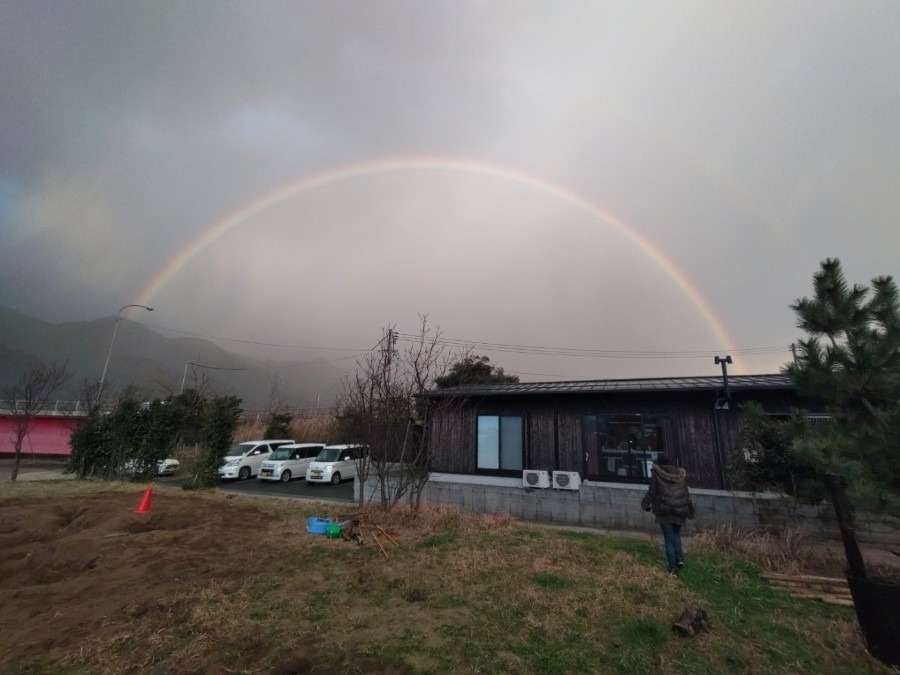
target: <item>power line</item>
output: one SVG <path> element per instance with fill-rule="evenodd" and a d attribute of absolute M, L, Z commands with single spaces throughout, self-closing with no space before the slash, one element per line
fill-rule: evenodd
<path fill-rule="evenodd" d="M 323 347 L 299 345 L 291 345 L 248 340 L 242 339 L 208 335 L 175 329 L 160 326 L 152 324 L 143 324 L 149 327 L 159 331 L 218 341 L 231 342 L 260 346 L 294 349 L 303 349 L 329 351 L 350 351 L 359 353 L 369 351 L 364 349 L 356 348 Z"/>
<path fill-rule="evenodd" d="M 616 359 L 703 359 L 716 354 L 721 350 L 609 350 L 502 343 L 442 337 L 437 341 L 447 346 L 526 355 Z M 358 358 L 382 347 L 385 337 L 369 349 L 363 349 L 293 345 L 208 335 L 194 332 L 147 324 L 150 327 L 160 331 L 212 340 L 268 347 L 330 351 L 354 352 L 345 357 L 318 361 L 314 363 L 329 363 Z M 790 345 L 778 346 L 728 349 L 729 353 L 738 356 L 756 356 L 780 353 L 790 351 Z M 406 342 L 415 342 L 421 339 L 420 335 L 392 331 L 393 340 L 401 339 Z M 286 366 L 258 367 L 230 370 L 269 370 L 283 368 L 308 367 L 311 363 L 304 363 Z M 522 372 L 528 375 L 551 377 L 555 375 Z M 223 371 L 229 368 L 215 368 Z"/>
<path fill-rule="evenodd" d="M 560 374 L 535 373 L 531 372 L 508 370 L 504 368 L 504 374 L 517 375 L 523 375 L 539 377 L 559 378 L 563 378 L 567 381 L 576 381 L 581 380 L 588 381 L 597 380 L 598 376 L 588 376 L 580 375 L 576 376 L 572 375 Z"/>
<path fill-rule="evenodd" d="M 314 366 L 319 364 L 334 363 L 351 359 L 355 359 L 363 356 L 370 352 L 359 352 L 347 356 L 339 357 L 332 359 L 320 359 L 313 361 L 289 364 L 279 363 L 278 365 L 266 366 L 251 366 L 239 368 L 229 368 L 208 366 L 191 362 L 195 366 L 216 370 L 253 371 L 266 371 L 275 370 L 277 371 L 298 368 L 302 368 Z"/>
<path fill-rule="evenodd" d="M 633 359 L 691 359 L 708 358 L 716 354 L 716 350 L 664 351 L 607 350 L 508 344 L 440 337 L 439 341 L 445 345 L 510 353 L 551 356 Z M 730 354 L 747 356 L 773 354 L 788 351 L 790 346 L 786 346 L 728 349 Z M 397 332 L 398 336 L 405 341 L 413 342 L 419 340 L 421 336 Z"/>
<path fill-rule="evenodd" d="M 189 365 L 206 369 L 228 371 L 242 371 L 247 370 L 250 368 L 243 367 L 239 368 L 219 367 L 202 364 L 191 361 L 186 365 Z"/>

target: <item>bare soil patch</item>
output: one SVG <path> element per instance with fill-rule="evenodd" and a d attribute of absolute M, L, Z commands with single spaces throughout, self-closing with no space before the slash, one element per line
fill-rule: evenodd
<path fill-rule="evenodd" d="M 2 488 L 0 498 L 0 672 L 59 672 L 60 668 L 81 672 L 156 672 L 399 673 L 408 671 L 359 647 L 349 632 L 376 643 L 392 630 L 393 616 L 425 627 L 441 619 L 422 607 L 428 591 L 411 583 L 408 569 L 395 569 L 368 537 L 368 547 L 308 535 L 305 522 L 310 514 L 338 519 L 340 506 L 276 499 L 261 500 L 214 493 L 201 494 L 157 487 L 149 514 L 134 514 L 144 488 L 138 486 L 73 483 L 69 485 Z M 381 619 L 373 621 L 367 600 L 387 593 L 404 597 L 401 607 L 385 607 Z M 374 572 L 368 567 L 374 557 L 383 568 Z M 334 592 L 344 587 L 352 590 L 347 598 Z M 331 623 L 331 637 L 322 623 Z M 333 615 L 344 619 L 335 626 Z"/>
<path fill-rule="evenodd" d="M 267 515 L 251 503 L 231 504 L 218 499 L 186 498 L 179 494 L 156 495 L 151 514 L 133 514 L 139 492 L 102 492 L 94 495 L 50 496 L 30 499 L 0 498 L 0 623 L 3 627 L 0 665 L 37 657 L 52 659 L 70 653 L 74 646 L 118 634 L 128 620 L 162 608 L 163 599 L 215 580 L 226 581 L 240 576 L 246 568 L 246 545 Z M 178 611 L 177 605 L 164 607 L 166 612 Z"/>

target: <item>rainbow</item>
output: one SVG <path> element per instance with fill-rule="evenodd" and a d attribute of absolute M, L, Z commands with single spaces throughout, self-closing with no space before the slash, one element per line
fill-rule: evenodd
<path fill-rule="evenodd" d="M 341 166 L 288 183 L 246 204 L 212 225 L 180 251 L 144 286 L 135 302 L 141 304 L 150 304 L 155 297 L 191 260 L 212 243 L 247 220 L 284 201 L 325 186 L 355 178 L 382 174 L 415 171 L 450 171 L 505 180 L 556 198 L 591 215 L 619 232 L 639 247 L 669 277 L 691 302 L 711 331 L 728 352 L 736 351 L 729 334 L 704 297 L 683 272 L 649 240 L 611 212 L 580 195 L 559 185 L 507 167 L 452 157 L 397 157 L 366 161 Z M 742 364 L 735 359 L 735 373 L 743 372 Z"/>

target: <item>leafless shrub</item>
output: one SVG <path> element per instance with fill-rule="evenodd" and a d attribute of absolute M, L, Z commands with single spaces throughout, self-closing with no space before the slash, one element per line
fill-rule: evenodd
<path fill-rule="evenodd" d="M 357 461 L 357 480 L 364 486 L 370 476 L 376 478 L 381 507 L 389 510 L 406 498 L 416 507 L 420 505 L 422 490 L 429 477 L 429 465 L 436 448 L 428 442 L 426 431 L 434 409 L 425 399 L 425 394 L 448 368 L 451 357 L 445 353 L 439 330 L 431 331 L 427 324 L 427 317 L 421 317 L 420 332 L 409 340 L 409 346 L 399 353 L 395 348 L 397 333 L 393 328 L 387 330 L 380 350 L 371 352 L 358 361 L 356 372 L 347 379 L 338 403 L 336 430 L 342 437 L 342 442 L 358 443 L 368 447 L 368 456 Z M 360 506 L 367 500 L 366 490 L 360 490 Z"/>

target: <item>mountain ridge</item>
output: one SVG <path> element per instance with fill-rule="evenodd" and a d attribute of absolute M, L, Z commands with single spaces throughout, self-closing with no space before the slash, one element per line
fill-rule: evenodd
<path fill-rule="evenodd" d="M 136 387 L 143 396 L 152 399 L 180 391 L 181 387 L 203 386 L 214 394 L 231 394 L 241 398 L 244 409 L 264 409 L 274 406 L 302 407 L 331 406 L 339 393 L 344 371 L 323 360 L 301 361 L 262 360 L 229 352 L 210 340 L 193 336 L 166 337 L 157 330 L 121 316 L 117 329 L 114 317 L 58 323 L 47 322 L 0 304 L 0 395 L 20 378 L 29 366 L 42 362 L 66 363 L 72 376 L 56 398 L 76 400 L 84 381 L 99 381 L 115 328 L 116 336 L 104 384 L 105 393 L 112 396 L 129 386 Z"/>

